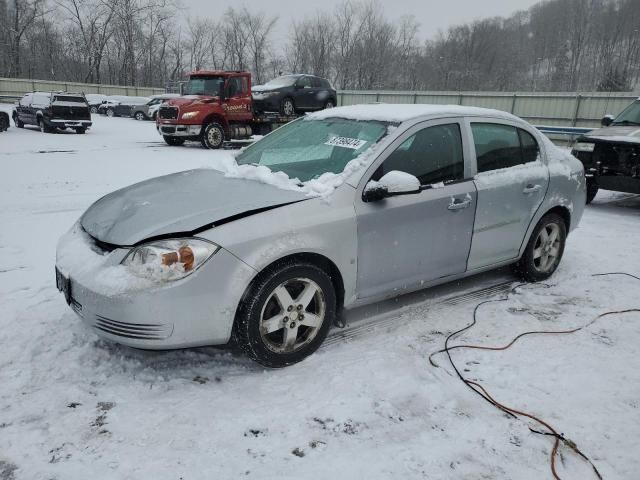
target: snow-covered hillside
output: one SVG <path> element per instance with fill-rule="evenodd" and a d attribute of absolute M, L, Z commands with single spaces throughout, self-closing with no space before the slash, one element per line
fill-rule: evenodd
<path fill-rule="evenodd" d="M 553 439 L 529 433 L 526 423 L 511 419 L 482 400 L 459 382 L 443 355 L 434 358 L 441 368 L 430 366 L 428 356 L 443 346 L 446 335 L 470 322 L 475 304 L 486 298 L 501 298 L 516 281 L 507 269 L 351 312 L 348 331 L 335 330 L 320 351 L 301 363 L 282 370 L 267 371 L 231 350 L 208 348 L 168 352 L 137 351 L 100 340 L 69 309 L 55 287 L 54 262 L 56 241 L 93 201 L 112 190 L 152 176 L 209 165 L 229 154 L 191 147 L 168 147 L 156 132 L 152 122 L 94 116 L 95 126 L 86 135 L 41 133 L 29 128 L 0 133 L 0 464 L 0 479 L 50 480 L 123 479 L 185 480 L 254 478 L 261 479 L 550 479 L 549 457 Z M 636 479 L 640 468 L 637 447 L 640 443 L 640 313 L 610 316 L 571 336 L 527 337 L 505 352 L 454 351 L 452 355 L 467 377 L 480 381 L 499 401 L 542 417 L 579 445 L 607 479 Z M 479 312 L 479 324 L 455 342 L 502 346 L 524 330 L 557 330 L 583 325 L 603 311 L 640 308 L 640 281 L 624 276 L 591 277 L 594 273 L 625 272 L 640 275 L 640 196 L 602 192 L 586 210 L 581 227 L 570 236 L 562 265 L 546 287 L 527 284 L 505 302 L 485 305 Z M 557 467 L 563 479 L 595 479 L 588 465 L 564 447 Z"/>

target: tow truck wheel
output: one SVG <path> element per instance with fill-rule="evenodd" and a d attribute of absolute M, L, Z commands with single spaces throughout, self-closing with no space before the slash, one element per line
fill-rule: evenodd
<path fill-rule="evenodd" d="M 588 178 L 587 181 L 587 189 L 586 204 L 590 204 L 594 199 L 598 192 L 599 188 L 599 187 L 596 181 L 592 178 Z"/>
<path fill-rule="evenodd" d="M 184 144 L 185 140 L 185 139 L 178 137 L 176 137 L 164 135 L 163 138 L 168 145 L 173 146 L 180 146 Z"/>
<path fill-rule="evenodd" d="M 205 127 L 201 136 L 201 142 L 204 147 L 210 149 L 220 149 L 224 141 L 225 135 L 223 127 L 217 123 L 208 123 Z"/>
<path fill-rule="evenodd" d="M 295 114 L 295 106 L 293 101 L 291 98 L 287 97 L 288 98 L 283 99 L 280 106 L 280 112 L 282 115 L 291 116 Z"/>

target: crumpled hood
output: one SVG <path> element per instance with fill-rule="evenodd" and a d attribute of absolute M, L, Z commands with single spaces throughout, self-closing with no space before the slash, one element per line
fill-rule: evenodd
<path fill-rule="evenodd" d="M 604 139 L 608 137 L 614 137 L 619 140 L 626 136 L 628 142 L 640 142 L 640 126 L 609 126 L 592 131 L 584 135 L 584 138 L 597 137 L 597 139 Z"/>
<path fill-rule="evenodd" d="M 88 234 L 102 242 L 120 246 L 130 246 L 152 237 L 173 234 L 184 234 L 243 213 L 299 201 L 307 198 L 303 192 L 284 190 L 274 186 L 247 179 L 226 178 L 223 173 L 212 169 L 197 169 L 150 179 L 113 192 L 96 201 L 81 217 L 81 225 Z"/>
<path fill-rule="evenodd" d="M 186 95 L 179 97 L 170 99 L 165 101 L 166 104 L 177 107 L 182 108 L 190 107 L 195 105 L 217 103 L 220 101 L 219 97 L 204 96 L 194 95 Z"/>

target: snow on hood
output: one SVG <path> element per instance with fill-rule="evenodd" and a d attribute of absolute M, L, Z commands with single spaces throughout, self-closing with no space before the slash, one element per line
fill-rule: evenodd
<path fill-rule="evenodd" d="M 239 214 L 307 199 L 303 192 L 280 189 L 274 186 L 241 178 L 225 178 L 225 174 L 213 169 L 197 169 L 150 179 L 113 192 L 95 202 L 82 216 L 80 222 L 85 231 L 102 242 L 122 246 L 130 246 L 148 238 L 175 233 L 186 233 Z"/>
<path fill-rule="evenodd" d="M 595 130 L 594 130 L 583 136 L 583 139 L 587 139 L 605 141 L 621 142 L 636 143 L 640 143 L 640 128 L 637 126 L 610 126 Z"/>
<path fill-rule="evenodd" d="M 487 116 L 522 121 L 518 117 L 502 111 L 476 107 L 468 107 L 456 105 L 403 104 L 365 104 L 360 105 L 340 107 L 323 110 L 307 115 L 311 119 L 343 118 L 363 121 L 372 120 L 399 123 L 423 116 L 444 116 L 448 115 L 457 116 Z"/>
<path fill-rule="evenodd" d="M 263 85 L 255 85 L 251 87 L 252 92 L 261 92 L 277 90 L 277 88 L 275 88 Z"/>

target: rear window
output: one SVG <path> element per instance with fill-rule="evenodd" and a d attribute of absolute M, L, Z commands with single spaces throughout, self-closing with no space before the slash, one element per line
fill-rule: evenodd
<path fill-rule="evenodd" d="M 87 102 L 86 101 L 84 97 L 78 96 L 70 96 L 56 95 L 53 101 L 56 102 L 82 103 L 83 104 Z"/>

